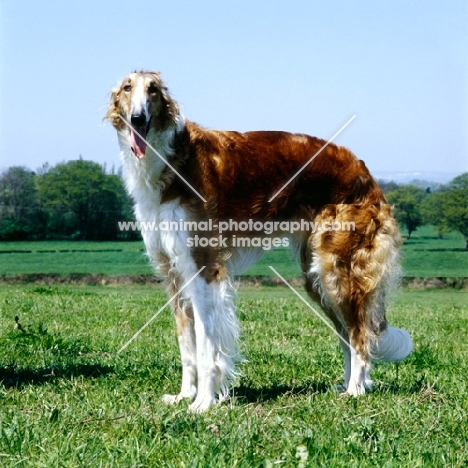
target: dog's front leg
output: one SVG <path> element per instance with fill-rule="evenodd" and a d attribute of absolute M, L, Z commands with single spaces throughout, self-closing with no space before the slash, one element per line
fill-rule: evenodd
<path fill-rule="evenodd" d="M 215 323 L 214 314 L 216 313 L 215 306 L 211 293 L 212 285 L 208 285 L 204 278 L 197 278 L 193 283 L 193 293 L 191 294 L 193 307 L 195 337 L 196 341 L 197 375 L 197 395 L 194 402 L 189 406 L 189 410 L 193 412 L 204 412 L 216 402 L 215 393 L 216 379 L 219 373 L 215 358 L 216 350 L 214 323 Z"/>
<path fill-rule="evenodd" d="M 192 401 L 194 400 L 197 394 L 197 378 L 196 355 L 196 346 L 194 326 L 193 327 L 193 321 L 178 337 L 180 351 L 182 364 L 182 382 L 180 396 L 182 398 L 188 398 Z"/>
<path fill-rule="evenodd" d="M 192 401 L 196 398 L 197 390 L 196 347 L 193 312 L 193 308 L 187 299 L 183 301 L 178 299 L 174 305 L 174 313 L 176 321 L 178 338 L 182 367 L 182 382 L 180 394 L 175 395 L 167 394 L 163 396 L 163 401 L 170 404 L 175 404 L 179 402 L 183 399 L 188 398 Z"/>

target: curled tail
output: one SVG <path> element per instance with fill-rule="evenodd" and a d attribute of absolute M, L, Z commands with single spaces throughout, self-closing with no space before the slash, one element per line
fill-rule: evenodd
<path fill-rule="evenodd" d="M 389 362 L 398 362 L 404 359 L 412 352 L 413 348 L 412 340 L 407 330 L 391 327 L 388 323 L 386 328 L 379 336 L 373 344 L 371 348 L 371 357 L 375 360 Z"/>
<path fill-rule="evenodd" d="M 399 283 L 401 275 L 399 259 L 399 249 L 401 241 L 397 225 L 392 215 L 391 207 L 384 203 L 371 204 L 341 205 L 330 206 L 323 210 L 319 217 L 320 221 L 339 222 L 340 226 L 353 225 L 354 229 L 348 231 L 322 232 L 312 238 L 313 263 L 309 273 L 315 277 L 315 285 L 322 297 L 322 301 L 338 314 L 340 320 L 346 324 L 351 341 L 351 345 L 372 359 L 388 361 L 398 361 L 404 359 L 411 351 L 413 347 L 409 334 L 404 330 L 392 327 L 388 324 L 385 311 L 389 299 Z"/>
<path fill-rule="evenodd" d="M 339 223 L 340 230 L 319 232 L 309 238 L 309 244 L 312 260 L 308 273 L 309 294 L 314 299 L 314 291 L 318 292 L 324 309 L 335 324 L 337 331 L 347 345 L 342 345 L 345 363 L 345 377 L 343 387 L 347 394 L 356 396 L 364 394 L 366 389 L 372 386 L 369 373 L 372 359 L 387 361 L 400 361 L 410 353 L 413 347 L 409 334 L 404 330 L 392 327 L 388 324 L 385 311 L 389 297 L 397 285 L 400 277 L 399 257 L 400 237 L 396 223 L 391 212 L 391 207 L 382 201 L 378 203 L 329 205 L 322 210 L 316 218 L 320 222 Z M 353 226 L 344 230 L 343 226 Z"/>
<path fill-rule="evenodd" d="M 406 330 L 390 326 L 387 320 L 385 312 L 387 303 L 397 286 L 401 277 L 401 271 L 399 259 L 399 246 L 401 241 L 396 223 L 391 213 L 391 207 L 387 205 L 380 205 L 379 213 L 373 220 L 371 230 L 375 229 L 374 233 L 369 236 L 372 240 L 367 248 L 356 250 L 354 261 L 361 266 L 358 277 L 354 277 L 354 283 L 367 299 L 366 310 L 367 317 L 363 318 L 367 324 L 367 332 L 369 357 L 373 360 L 389 362 L 399 362 L 409 355 L 413 349 L 412 339 Z M 363 254 L 364 258 L 360 258 Z"/>

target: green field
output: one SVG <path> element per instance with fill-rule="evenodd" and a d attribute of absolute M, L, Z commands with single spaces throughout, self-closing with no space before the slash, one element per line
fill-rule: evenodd
<path fill-rule="evenodd" d="M 457 232 L 445 233 L 442 239 L 438 238 L 434 228 L 425 226 L 413 233 L 410 239 L 405 239 L 402 252 L 402 262 L 405 276 L 432 277 L 468 277 L 468 250 L 465 249 L 465 241 L 462 235 Z"/>
<path fill-rule="evenodd" d="M 374 366 L 375 391 L 359 399 L 339 397 L 333 387 L 342 380 L 343 364 L 337 339 L 287 288 L 240 289 L 239 314 L 242 325 L 242 355 L 248 360 L 240 365 L 242 373 L 235 386 L 231 400 L 202 415 L 186 414 L 187 402 L 173 408 L 160 402 L 162 394 L 178 392 L 181 370 L 172 316 L 168 309 L 119 356 L 115 353 L 167 300 L 160 287 L 118 288 L 22 285 L 0 287 L 1 340 L 0 369 L 2 408 L 0 414 L 0 465 L 7 467 L 291 467 L 384 467 L 468 466 L 468 403 L 467 396 L 468 350 L 468 292 L 460 291 L 400 292 L 389 312 L 390 322 L 408 329 L 415 342 L 415 352 L 400 365 L 384 364 Z"/>
<path fill-rule="evenodd" d="M 93 286 L 0 284 L 0 399 L 0 466 L 37 467 L 267 467 L 366 466 L 384 467 L 468 466 L 468 408 L 466 376 L 468 369 L 468 291 L 458 290 L 400 291 L 388 314 L 392 324 L 407 327 L 415 342 L 415 352 L 401 364 L 375 365 L 376 391 L 362 398 L 341 398 L 333 387 L 342 380 L 343 366 L 337 338 L 285 287 L 239 288 L 238 312 L 242 325 L 241 351 L 246 360 L 239 366 L 242 373 L 236 383 L 231 400 L 200 416 L 188 414 L 186 401 L 177 407 L 168 407 L 159 400 L 164 393 L 177 393 L 181 371 L 173 320 L 168 309 L 119 356 L 115 352 L 168 300 L 160 285 Z M 81 274 L 116 276 L 152 275 L 141 242 L 17 242 L 0 244 L 0 275 L 48 274 L 66 277 Z M 452 232 L 439 239 L 431 228 L 423 228 L 404 243 L 402 255 L 405 275 L 425 277 L 467 277 L 468 256 L 462 236 Z M 253 276 L 271 276 L 270 264 L 288 278 L 299 276 L 300 271 L 287 249 L 272 250 L 246 274 Z"/>
<path fill-rule="evenodd" d="M 144 246 L 142 242 L 59 242 L 0 242 L 0 275 L 10 275 L 39 273 L 68 275 L 72 274 L 117 275 L 150 275 L 152 271 L 144 254 Z M 405 276 L 432 277 L 468 277 L 468 250 L 464 250 L 464 240 L 460 233 L 446 233 L 443 239 L 438 239 L 435 230 L 430 227 L 424 227 L 415 232 L 410 240 L 405 240 L 402 253 L 403 268 Z M 247 276 L 272 276 L 268 265 L 274 265 L 283 276 L 290 277 L 300 276 L 300 270 L 288 249 L 273 249 L 267 253 L 261 261 L 247 272 Z"/>
<path fill-rule="evenodd" d="M 124 275 L 151 274 L 152 271 L 144 254 L 144 242 L 90 242 L 50 241 L 48 242 L 0 242 L 0 265 L 0 273 L 9 275 L 39 273 L 70 275 L 74 273 L 89 274 Z M 11 250 L 15 253 L 6 253 Z"/>

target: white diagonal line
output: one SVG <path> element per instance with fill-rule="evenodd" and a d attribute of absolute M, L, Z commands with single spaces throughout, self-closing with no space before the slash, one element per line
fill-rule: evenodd
<path fill-rule="evenodd" d="M 148 320 L 144 326 L 137 332 L 133 336 L 116 354 L 119 354 L 128 347 L 129 344 L 148 326 L 153 322 L 156 318 L 165 308 L 168 305 L 192 282 L 207 266 L 203 266 L 186 282 L 184 286 L 165 303 L 153 316 L 150 320 Z"/>
<path fill-rule="evenodd" d="M 309 302 L 300 295 L 298 291 L 296 291 L 274 267 L 270 266 L 269 267 L 299 298 L 304 302 L 327 327 L 344 343 L 349 347 L 352 352 L 355 352 L 350 345 L 336 330 L 322 315 L 313 308 Z"/>
<path fill-rule="evenodd" d="M 202 201 L 206 203 L 206 201 L 202 195 L 178 172 L 155 148 L 144 138 L 135 129 L 124 117 L 119 114 L 119 116 L 128 127 L 131 128 L 134 133 L 138 135 L 155 154 L 182 180 Z"/>
<path fill-rule="evenodd" d="M 269 203 L 277 197 L 296 177 L 316 158 L 335 138 L 355 119 L 357 115 L 354 115 L 328 140 L 326 144 L 317 151 L 312 158 L 303 165 L 284 185 L 268 200 Z"/>

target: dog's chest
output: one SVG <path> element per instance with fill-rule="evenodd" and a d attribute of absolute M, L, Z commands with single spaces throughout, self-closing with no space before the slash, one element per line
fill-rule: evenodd
<path fill-rule="evenodd" d="M 184 228 L 184 223 L 188 218 L 186 213 L 177 200 L 167 203 L 159 204 L 155 202 L 151 204 L 137 204 L 135 212 L 138 220 L 142 223 L 146 221 L 148 229 L 142 231 L 142 235 L 148 254 L 152 260 L 157 261 L 158 252 L 162 253 L 169 258 L 172 264 L 176 264 L 184 257 L 188 255 L 190 251 L 187 245 L 187 240 L 190 234 Z"/>

